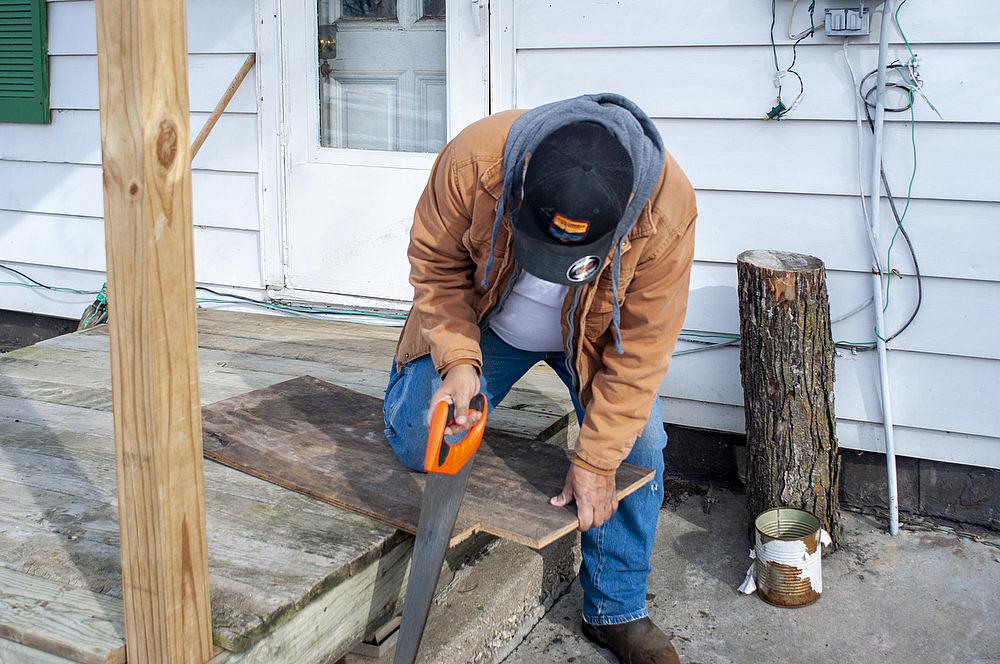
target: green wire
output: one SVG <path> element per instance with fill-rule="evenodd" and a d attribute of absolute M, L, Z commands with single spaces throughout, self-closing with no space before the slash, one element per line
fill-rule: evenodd
<path fill-rule="evenodd" d="M 683 330 L 680 332 L 681 336 L 702 337 L 712 338 L 731 339 L 733 340 L 740 339 L 740 335 L 737 335 L 725 333 L 710 333 L 694 332 Z"/>
<path fill-rule="evenodd" d="M 236 299 L 206 298 L 196 298 L 196 302 L 209 303 L 241 304 L 254 305 L 274 310 L 306 313 L 373 317 L 398 320 L 405 320 L 406 316 L 401 314 L 396 314 L 350 310 L 329 309 L 314 307 L 299 307 L 256 301 L 252 302 L 247 300 Z"/>
<path fill-rule="evenodd" d="M 917 171 L 917 152 L 915 134 L 915 111 L 914 107 L 915 97 L 912 89 L 909 89 L 909 107 L 911 118 L 911 142 L 913 158 L 913 166 L 907 192 L 905 207 L 890 242 L 887 252 L 885 301 L 883 305 L 883 312 L 887 311 L 890 301 L 890 293 L 892 281 L 891 260 L 891 253 L 895 242 L 901 230 L 912 199 L 912 190 Z M 899 20 L 899 12 L 908 0 L 902 0 L 896 9 L 894 15 L 896 26 L 903 39 L 910 56 L 911 64 L 916 57 L 906 34 Z M 880 336 L 877 329 L 876 336 Z"/>
<path fill-rule="evenodd" d="M 403 320 L 407 317 L 402 314 L 333 309 L 316 307 L 298 307 L 265 302 L 234 299 L 212 298 L 196 298 L 196 302 L 205 303 L 239 304 L 254 305 L 274 310 L 306 313 L 359 316 Z M 722 333 L 697 332 L 682 330 L 680 336 L 712 338 L 732 340 L 738 340 L 742 337 L 738 334 Z M 62 287 L 49 287 L 47 289 L 85 295 L 100 295 L 103 291 L 85 291 Z M 871 346 L 874 342 L 835 341 L 835 345 L 842 346 Z M 0 282 L 0 286 L 6 285 L 33 288 L 43 288 L 40 286 L 18 282 Z"/>
<path fill-rule="evenodd" d="M 897 28 L 899 31 L 903 39 L 911 58 L 916 57 L 912 49 L 909 41 L 899 21 L 899 12 L 908 0 L 902 0 L 896 9 L 894 16 Z"/>

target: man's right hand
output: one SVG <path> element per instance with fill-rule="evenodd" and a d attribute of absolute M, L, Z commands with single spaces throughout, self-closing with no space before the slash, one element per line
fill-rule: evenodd
<path fill-rule="evenodd" d="M 431 398 L 427 418 L 428 425 L 434 408 L 441 400 L 454 405 L 455 417 L 455 425 L 446 427 L 445 434 L 450 435 L 461 433 L 467 430 L 477 422 L 481 416 L 478 412 L 468 413 L 469 403 L 480 391 L 480 379 L 476 368 L 469 364 L 460 364 L 450 369 L 444 378 L 442 385 Z"/>

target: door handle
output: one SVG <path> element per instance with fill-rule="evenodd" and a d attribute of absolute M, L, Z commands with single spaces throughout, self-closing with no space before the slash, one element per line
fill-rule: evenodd
<path fill-rule="evenodd" d="M 324 60 L 329 59 L 336 59 L 337 55 L 337 24 L 330 24 L 328 25 L 320 25 L 318 31 L 318 46 L 319 58 Z"/>
<path fill-rule="evenodd" d="M 482 28 L 484 10 L 489 0 L 471 0 L 473 15 L 473 21 L 475 28 L 475 36 L 482 36 L 483 26 Z"/>

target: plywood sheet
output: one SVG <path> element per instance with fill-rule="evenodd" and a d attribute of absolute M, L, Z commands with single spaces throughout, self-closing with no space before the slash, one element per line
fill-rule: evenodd
<path fill-rule="evenodd" d="M 362 514 L 412 533 L 416 531 L 425 476 L 406 470 L 396 459 L 385 439 L 381 400 L 304 376 L 213 404 L 203 409 L 205 455 L 209 458 L 350 511 Z M 573 508 L 553 508 L 547 501 L 561 490 L 568 464 L 565 449 L 488 430 L 476 459 L 469 485 L 452 537 L 452 546 L 481 530 L 539 549 L 579 526 Z M 617 475 L 619 497 L 627 495 L 652 479 L 653 470 L 623 464 Z"/>

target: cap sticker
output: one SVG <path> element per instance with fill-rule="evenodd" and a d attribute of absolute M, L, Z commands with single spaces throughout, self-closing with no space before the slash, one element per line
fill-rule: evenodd
<path fill-rule="evenodd" d="M 582 258 L 576 261 L 568 268 L 566 276 L 568 280 L 579 283 L 588 281 L 596 274 L 601 264 L 601 259 L 595 255 L 591 255 Z"/>
<path fill-rule="evenodd" d="M 554 214 L 552 222 L 550 226 L 550 233 L 556 238 L 562 241 L 569 242 L 576 242 L 584 239 L 589 228 L 590 222 L 571 219 L 558 212 Z"/>

